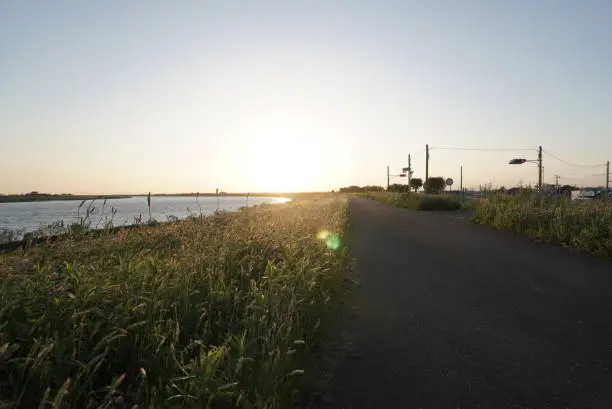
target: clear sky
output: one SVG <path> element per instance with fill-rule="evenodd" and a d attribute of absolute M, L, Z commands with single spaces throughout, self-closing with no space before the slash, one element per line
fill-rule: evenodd
<path fill-rule="evenodd" d="M 119 193 L 215 191 L 298 191 L 327 190 L 353 184 L 386 184 L 386 165 L 398 174 L 411 152 L 416 177 L 424 177 L 424 144 L 436 147 L 521 148 L 542 145 L 544 150 L 571 164 L 598 165 L 612 159 L 612 4 L 609 0 L 407 1 L 269 0 L 253 1 L 0 1 L 0 193 L 32 192 Z M 459 178 L 459 166 L 464 165 L 464 185 L 471 186 L 487 183 L 509 186 L 537 182 L 536 165 L 507 166 L 512 157 L 536 158 L 536 152 L 461 151 L 432 149 L 429 175 Z M 560 183 L 604 184 L 604 166 L 589 168 L 570 165 L 544 154 L 545 182 L 554 182 L 554 174 L 561 175 Z"/>

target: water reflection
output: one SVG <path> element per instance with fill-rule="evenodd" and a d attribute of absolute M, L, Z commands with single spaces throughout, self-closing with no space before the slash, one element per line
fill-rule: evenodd
<path fill-rule="evenodd" d="M 106 222 L 112 221 L 113 225 L 132 224 L 138 219 L 149 221 L 149 212 L 146 195 L 122 199 L 108 199 L 105 204 L 103 199 L 87 202 L 79 209 L 80 201 L 58 201 L 15 203 L 0 203 L 0 229 L 22 230 L 26 232 L 34 231 L 44 225 L 49 225 L 55 222 L 62 221 L 67 225 L 78 222 L 80 218 L 87 216 L 88 208 L 90 213 L 88 217 L 93 227 L 103 227 Z M 217 197 L 192 197 L 170 196 L 152 196 L 151 201 L 151 217 L 159 222 L 167 221 L 172 218 L 183 219 L 191 215 L 212 215 L 217 209 L 225 211 L 237 211 L 242 207 L 259 205 L 267 203 L 276 204 L 287 202 L 291 199 L 278 197 L 249 197 L 247 203 L 247 198 L 243 197 L 221 196 L 217 201 Z"/>

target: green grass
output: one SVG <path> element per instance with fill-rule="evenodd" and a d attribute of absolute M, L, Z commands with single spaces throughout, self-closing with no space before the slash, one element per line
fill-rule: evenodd
<path fill-rule="evenodd" d="M 369 192 L 362 195 L 365 197 L 382 202 L 409 209 L 424 211 L 431 210 L 457 210 L 461 208 L 458 200 L 452 197 L 437 195 L 428 195 L 412 193 L 401 193 L 379 192 Z"/>
<path fill-rule="evenodd" d="M 348 287 L 347 257 L 343 234 L 347 214 L 345 197 L 329 197 L 248 209 L 241 212 L 177 222 L 68 237 L 22 250 L 0 253 L 0 406 L 19 408 L 291 408 L 316 386 L 322 357 L 335 335 Z"/>
<path fill-rule="evenodd" d="M 475 203 L 473 220 L 478 223 L 491 225 L 495 228 L 514 231 L 520 233 L 552 243 L 570 246 L 580 250 L 606 257 L 612 257 L 612 203 L 600 201 L 572 202 L 566 199 L 544 198 L 532 195 L 517 196 L 493 195 L 488 198 Z"/>

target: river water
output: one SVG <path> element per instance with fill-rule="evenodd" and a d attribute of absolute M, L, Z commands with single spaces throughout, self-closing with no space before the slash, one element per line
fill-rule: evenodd
<path fill-rule="evenodd" d="M 89 220 L 92 227 L 103 227 L 107 221 L 111 220 L 114 226 L 129 224 L 133 224 L 140 219 L 145 222 L 149 220 L 149 213 L 146 196 L 119 199 L 108 199 L 104 205 L 103 200 L 88 201 L 79 209 L 81 202 L 77 200 L 11 203 L 0 203 L 0 229 L 7 229 L 24 232 L 30 232 L 59 221 L 63 221 L 65 225 L 69 225 L 86 216 L 88 206 L 90 210 Z M 160 222 L 167 221 L 173 218 L 182 219 L 194 214 L 212 215 L 216 210 L 235 211 L 247 205 L 246 197 L 240 197 L 220 196 L 218 202 L 216 197 L 192 197 L 170 196 L 152 196 L 151 201 L 151 217 Z M 272 197 L 248 197 L 248 206 L 258 205 L 266 203 L 272 204 L 283 203 L 291 200 L 286 198 Z"/>

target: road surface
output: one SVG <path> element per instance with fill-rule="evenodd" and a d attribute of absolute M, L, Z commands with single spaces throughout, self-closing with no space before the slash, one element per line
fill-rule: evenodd
<path fill-rule="evenodd" d="M 495 231 L 485 226 L 475 226 L 451 213 L 410 211 L 364 199 L 353 199 L 349 205 L 352 227 L 349 234 L 352 256 L 356 258 L 358 278 L 362 282 L 355 295 L 355 316 L 348 325 L 352 340 L 349 353 L 340 362 L 333 375 L 328 408 L 340 409 L 469 408 L 612 408 L 612 262 L 573 252 L 506 232 Z"/>

